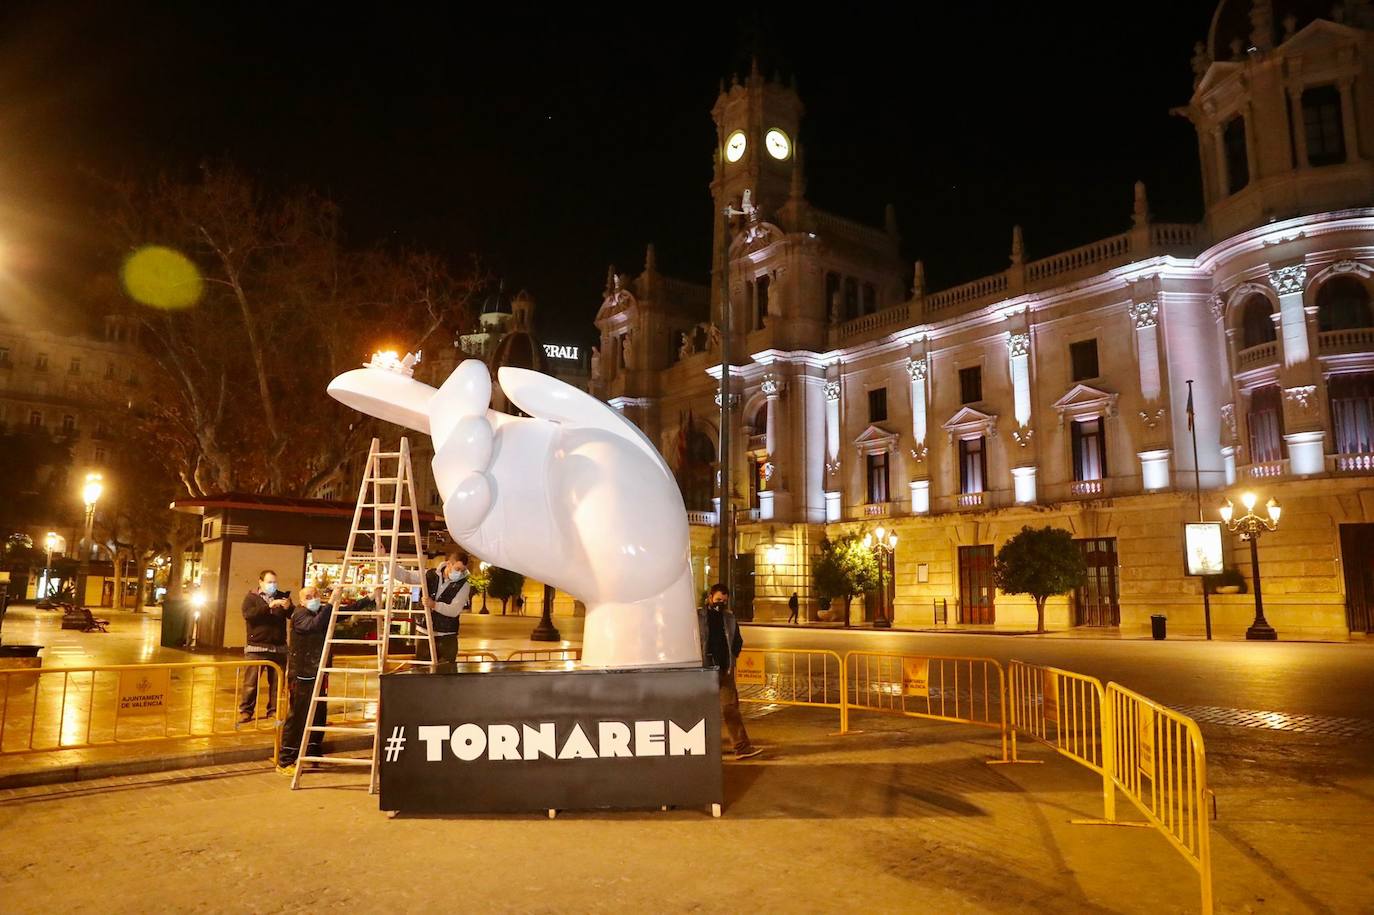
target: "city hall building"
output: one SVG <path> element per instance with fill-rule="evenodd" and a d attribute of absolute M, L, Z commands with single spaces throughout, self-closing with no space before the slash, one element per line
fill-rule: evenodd
<path fill-rule="evenodd" d="M 638 275 L 611 273 L 596 321 L 601 340 L 592 360 L 592 389 L 645 431 L 677 474 L 692 521 L 693 563 L 702 586 L 712 579 L 720 512 L 736 512 L 736 584 L 759 620 L 787 617 L 787 597 L 798 590 L 815 618 L 810 567 L 824 536 L 885 526 L 899 534 L 888 601 L 896 626 L 931 627 L 946 607 L 950 627 L 1034 628 L 1032 600 L 997 592 L 991 578 L 995 551 L 1025 524 L 1070 530 L 1088 562 L 1089 584 L 1048 606 L 1047 625 L 1113 627 L 1135 635 L 1155 613 L 1167 613 L 1171 630 L 1202 631 L 1201 580 L 1185 575 L 1184 523 L 1198 520 L 1195 480 L 1209 521 L 1221 499 L 1248 491 L 1283 504 L 1282 522 L 1258 544 L 1267 617 L 1283 638 L 1374 632 L 1374 23 L 1368 3 L 1348 2 L 1329 19 L 1300 15 L 1305 4 L 1224 0 L 1194 58 L 1195 93 L 1176 111 L 1196 127 L 1206 215 L 1198 225 L 1155 222 L 1141 184 L 1123 233 L 1042 259 L 1026 260 L 1017 227 L 1006 270 L 950 289 L 926 289 L 923 267 L 902 264 L 894 218 L 877 228 L 829 214 L 809 203 L 795 142 L 804 107 L 792 88 L 754 73 L 722 90 L 712 110 L 719 142 L 711 190 L 715 214 L 750 191 L 760 213 L 731 227 L 727 254 L 735 360 L 729 371 L 733 491 L 717 493 L 720 273 L 725 267 L 719 215 L 711 284 L 695 285 L 659 273 L 651 246 Z M 1252 619 L 1253 596 L 1245 593 L 1212 596 L 1214 630 L 1223 637 L 1241 634 Z M 1227 533 L 1227 560 L 1252 587 L 1248 545 Z M 855 618 L 874 618 L 878 601 L 869 599 Z"/>

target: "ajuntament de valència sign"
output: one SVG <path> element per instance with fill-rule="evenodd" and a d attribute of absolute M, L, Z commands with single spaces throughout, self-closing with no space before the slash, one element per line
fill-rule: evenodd
<path fill-rule="evenodd" d="M 582 656 L 583 666 L 613 668 L 669 664 L 701 664 L 689 555 L 689 531 L 683 499 L 671 472 L 650 441 L 617 411 L 582 391 L 542 373 L 508 366 L 498 370 L 498 381 L 507 398 L 528 416 L 512 416 L 490 410 L 491 382 L 488 366 L 478 360 L 464 360 L 437 390 L 411 376 L 413 361 L 378 357 L 366 366 L 340 374 L 328 387 L 331 397 L 364 413 L 431 436 L 434 445 L 433 474 L 443 501 L 445 522 L 455 541 L 476 556 L 567 592 L 586 604 Z"/>

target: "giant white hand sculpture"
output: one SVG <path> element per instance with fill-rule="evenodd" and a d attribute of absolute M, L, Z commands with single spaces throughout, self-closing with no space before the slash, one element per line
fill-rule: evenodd
<path fill-rule="evenodd" d="M 457 543 L 486 560 L 566 591 L 586 603 L 582 661 L 589 666 L 614 667 L 701 662 L 689 556 L 689 536 L 684 504 L 671 472 L 647 438 L 619 413 L 584 392 L 542 373 L 511 367 L 500 368 L 498 380 L 508 399 L 531 417 L 514 417 L 489 410 L 492 383 L 485 363 L 467 359 L 437 390 L 400 371 L 368 366 L 335 377 L 327 390 L 335 399 L 362 412 L 431 435 L 435 452 L 432 464 L 448 527 Z"/>

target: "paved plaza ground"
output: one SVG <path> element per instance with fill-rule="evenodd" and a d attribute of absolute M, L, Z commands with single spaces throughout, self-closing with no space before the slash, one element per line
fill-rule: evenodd
<path fill-rule="evenodd" d="M 1154 830 L 1072 825 L 1070 819 L 1101 816 L 1100 781 L 1092 773 L 1041 748 L 1030 751 L 1044 766 L 987 766 L 997 741 L 991 732 L 960 726 L 855 714 L 860 734 L 836 738 L 834 712 L 749 706 L 751 731 L 770 751 L 759 760 L 726 764 L 727 811 L 719 821 L 697 811 L 563 814 L 553 823 L 540 816 L 389 819 L 354 774 L 308 776 L 297 793 L 261 761 L 0 791 L 0 897 L 5 911 L 292 911 L 334 909 L 632 910 L 931 911 L 1196 911 L 1198 878 L 1182 857 Z M 1374 645 L 1113 640 L 750 628 L 743 633 L 750 645 L 1016 657 L 1116 680 L 1200 720 L 1219 817 L 1212 825 L 1217 908 L 1224 912 L 1370 912 L 1374 906 Z M 152 620 L 121 613 L 108 634 L 60 632 L 53 621 L 21 611 L 16 632 L 7 620 L 6 641 L 22 641 L 23 627 L 51 646 L 47 665 L 182 659 L 184 653 L 156 647 Z M 464 649 L 524 647 L 535 618 L 464 620 Z M 576 621 L 558 621 L 570 642 L 579 639 Z M 1134 812 L 1119 795 L 1122 815 Z"/>

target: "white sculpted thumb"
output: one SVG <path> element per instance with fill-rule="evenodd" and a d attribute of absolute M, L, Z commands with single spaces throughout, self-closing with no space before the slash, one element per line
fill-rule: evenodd
<path fill-rule="evenodd" d="M 700 662 L 685 510 L 674 478 L 650 442 L 616 411 L 582 391 L 541 373 L 510 367 L 499 369 L 499 382 L 508 399 L 530 417 L 512 417 L 489 410 L 491 383 L 486 364 L 468 359 L 437 390 L 402 373 L 371 367 L 345 372 L 329 384 L 330 396 L 375 417 L 432 435 L 435 451 L 432 467 L 444 504 L 445 521 L 456 541 L 479 557 L 565 591 L 586 603 L 582 661 L 590 666 L 617 667 Z"/>

